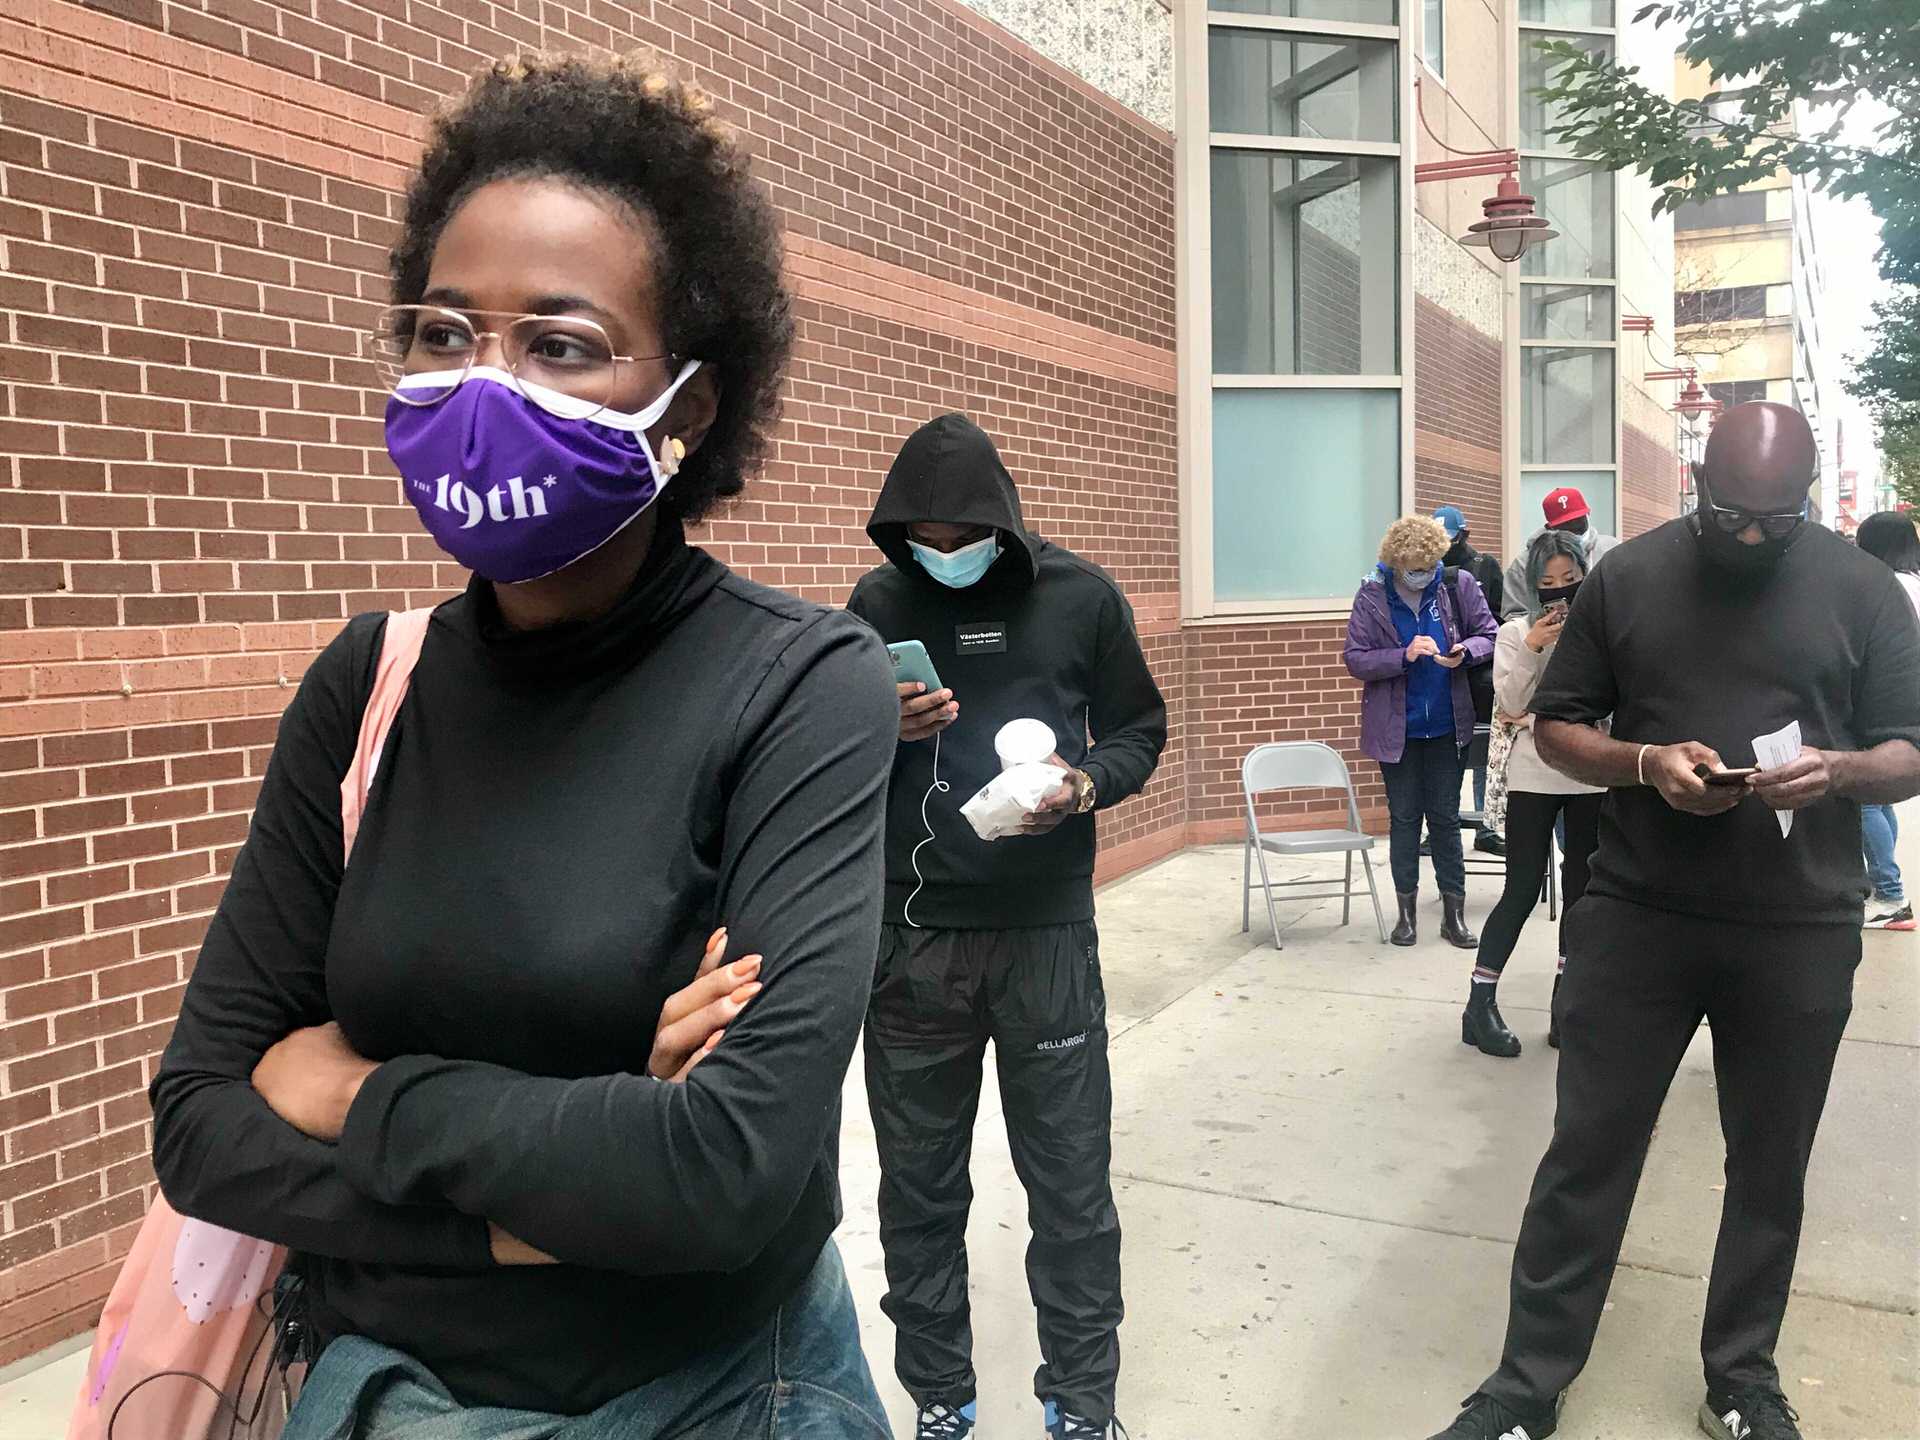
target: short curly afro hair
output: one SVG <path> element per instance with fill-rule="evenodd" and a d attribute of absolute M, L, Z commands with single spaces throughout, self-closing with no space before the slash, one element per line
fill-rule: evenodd
<path fill-rule="evenodd" d="M 426 285 L 434 250 L 446 222 L 475 189 L 501 178 L 538 176 L 573 182 L 619 199 L 650 224 L 658 241 L 656 308 L 666 344 L 676 357 L 699 359 L 717 374 L 719 409 L 704 442 L 687 460 L 660 502 L 688 523 L 699 520 L 741 489 L 770 446 L 794 330 L 778 219 L 731 127 L 713 115 L 711 99 L 649 52 L 638 52 L 605 61 L 569 54 L 539 54 L 500 61 L 476 75 L 466 94 L 437 114 L 407 197 L 401 235 L 390 256 L 394 304 L 418 303 Z"/>
<path fill-rule="evenodd" d="M 1439 563 L 1451 546 L 1443 525 L 1427 516 L 1413 515 L 1399 518 L 1387 529 L 1379 547 L 1378 558 L 1381 563 L 1395 570 L 1423 570 Z"/>

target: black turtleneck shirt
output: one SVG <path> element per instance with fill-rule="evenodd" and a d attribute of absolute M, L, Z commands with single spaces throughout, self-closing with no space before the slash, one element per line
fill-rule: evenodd
<path fill-rule="evenodd" d="M 379 767 L 350 867 L 343 867 L 340 797 L 384 631 L 384 616 L 356 619 L 316 661 L 284 717 L 248 840 L 206 940 L 154 1089 L 156 1171 L 181 1213 L 293 1247 L 308 1280 L 318 1336 L 365 1335 L 414 1355 L 465 1402 L 581 1414 L 763 1321 L 805 1277 L 838 1219 L 838 1096 L 869 993 L 881 911 L 883 805 L 898 723 L 886 652 L 860 621 L 740 580 L 665 524 L 633 591 L 605 618 L 543 632 L 507 632 L 485 583 L 439 609 Z M 361 1090 L 338 1146 L 307 1139 L 274 1115 L 249 1083 L 254 1064 L 283 1035 L 332 1018 L 379 1069 Z M 684 1085 L 654 1081 L 645 1070 L 662 1002 L 692 978 L 707 936 L 720 923 L 731 928 L 730 958 L 762 953 L 764 990 Z M 554 1267 L 494 1267 L 486 1221 L 559 1258 Z"/>

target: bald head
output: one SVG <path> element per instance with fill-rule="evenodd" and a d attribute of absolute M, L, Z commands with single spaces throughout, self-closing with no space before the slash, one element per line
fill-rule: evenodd
<path fill-rule="evenodd" d="M 1804 416 L 1788 405 L 1763 401 L 1737 405 L 1727 410 L 1711 432 L 1702 468 L 1710 496 L 1717 505 L 1760 513 L 1777 513 L 1795 509 L 1804 504 L 1818 468 L 1818 452 L 1812 432 Z"/>

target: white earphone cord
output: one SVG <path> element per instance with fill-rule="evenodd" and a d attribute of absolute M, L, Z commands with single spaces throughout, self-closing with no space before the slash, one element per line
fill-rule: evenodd
<path fill-rule="evenodd" d="M 924 839 L 917 844 L 909 856 L 918 884 L 903 906 L 903 917 L 910 928 L 924 928 L 911 919 L 911 906 L 927 882 L 919 867 L 918 856 L 921 850 L 935 839 L 935 833 L 929 819 L 928 808 L 932 795 L 937 792 L 946 793 L 951 787 L 939 778 L 939 761 L 941 733 L 936 731 L 933 762 L 933 782 L 923 796 L 921 807 L 921 818 L 927 833 Z"/>

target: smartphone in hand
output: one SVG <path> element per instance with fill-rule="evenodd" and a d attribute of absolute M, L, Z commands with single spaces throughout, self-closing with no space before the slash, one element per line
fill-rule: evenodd
<path fill-rule="evenodd" d="M 1732 787 L 1743 786 L 1749 778 L 1759 773 L 1757 768 L 1752 767 L 1732 769 L 1714 770 L 1703 764 L 1695 767 L 1695 775 L 1709 786 L 1722 787 Z"/>
<path fill-rule="evenodd" d="M 886 647 L 893 663 L 895 683 L 919 683 L 925 687 L 924 693 L 931 694 L 944 688 L 941 683 L 923 643 L 916 640 L 889 643 Z"/>

